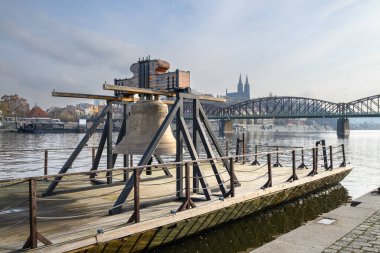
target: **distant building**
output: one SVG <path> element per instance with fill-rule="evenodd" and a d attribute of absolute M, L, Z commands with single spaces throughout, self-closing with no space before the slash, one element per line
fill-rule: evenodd
<path fill-rule="evenodd" d="M 237 92 L 232 92 L 228 93 L 226 89 L 226 96 L 227 102 L 240 102 L 245 101 L 250 99 L 250 85 L 248 81 L 248 76 L 246 76 L 246 80 L 244 86 L 243 85 L 241 77 L 241 75 L 240 75 L 238 84 L 237 85 Z"/>
<path fill-rule="evenodd" d="M 47 118 L 48 116 L 48 114 L 39 107 L 38 106 L 34 106 L 30 111 L 27 116 L 30 118 L 34 117 L 39 118 Z"/>

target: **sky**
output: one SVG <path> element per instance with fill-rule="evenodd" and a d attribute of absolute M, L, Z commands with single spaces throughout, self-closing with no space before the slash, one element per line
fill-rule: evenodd
<path fill-rule="evenodd" d="M 170 0 L 134 1 L 38 0 L 34 1 L 0 0 L 0 95 L 16 93 L 28 99 L 32 106 L 36 104 L 44 108 L 82 102 L 77 99 L 51 97 L 52 90 L 58 91 L 112 95 L 110 91 L 101 90 L 103 82 L 112 83 L 114 78 L 131 77 L 130 65 L 142 57 L 158 58 L 170 62 L 172 70 L 178 69 L 191 71 L 191 87 L 204 93 L 224 94 L 226 89 L 231 92 L 236 90 L 239 74 L 248 75 L 252 97 L 264 97 L 272 93 L 278 96 L 297 96 L 315 98 L 338 102 L 345 102 L 380 93 L 380 1 L 376 0 L 292 0 L 210 1 L 206 0 L 178 1 Z"/>

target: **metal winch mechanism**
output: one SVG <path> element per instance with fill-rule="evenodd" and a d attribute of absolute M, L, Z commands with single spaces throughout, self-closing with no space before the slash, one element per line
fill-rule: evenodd
<path fill-rule="evenodd" d="M 149 57 L 131 65 L 130 69 L 133 74 L 132 78 L 115 79 L 113 85 L 103 84 L 103 90 L 114 91 L 114 96 L 95 95 L 59 92 L 53 92 L 53 96 L 99 99 L 105 99 L 107 104 L 64 165 L 61 169 L 59 174 L 66 173 L 102 120 L 106 118 L 105 126 L 99 144 L 90 175 L 91 180 L 96 183 L 96 172 L 106 143 L 107 147 L 107 182 L 97 182 L 112 184 L 112 170 L 118 156 L 122 154 L 124 167 L 128 167 L 128 156 L 134 154 L 142 156 L 138 164 L 143 169 L 135 170 L 132 176 L 124 175 L 125 185 L 114 205 L 109 211 L 110 214 L 120 213 L 122 207 L 133 188 L 135 177 L 139 177 L 144 170 L 143 166 L 152 164 L 154 160 L 163 163 L 162 155 L 175 155 L 175 162 L 183 162 L 183 152 L 187 151 L 192 161 L 193 177 L 193 189 L 202 189 L 204 195 L 207 200 L 211 200 L 211 192 L 206 179 L 203 175 L 198 151 L 201 144 L 208 158 L 224 157 L 224 152 L 202 107 L 201 100 L 224 102 L 220 99 L 192 94 L 190 87 L 190 72 L 178 70 L 169 73 L 170 63 L 157 59 L 153 60 Z M 112 142 L 112 104 L 122 103 L 123 107 L 123 120 L 115 146 Z M 224 169 L 230 174 L 230 168 L 227 159 L 224 159 L 222 168 L 218 168 L 214 161 L 210 159 L 210 165 L 217 181 L 221 195 L 225 196 L 229 194 L 218 170 Z M 177 181 L 176 188 L 177 197 L 183 196 L 183 165 L 177 165 L 175 172 Z M 191 112 L 192 136 L 184 116 L 185 103 L 192 103 Z M 51 194 L 55 189 L 63 176 L 58 176 L 51 183 L 45 192 L 45 196 Z M 170 123 L 175 123 L 176 130 L 174 135 Z M 165 176 L 172 176 L 168 169 L 164 169 Z M 215 148 L 216 154 L 212 148 L 212 144 Z M 235 182 L 239 184 L 235 176 Z"/>

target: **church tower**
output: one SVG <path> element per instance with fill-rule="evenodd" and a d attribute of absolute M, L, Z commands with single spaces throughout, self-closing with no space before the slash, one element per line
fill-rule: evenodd
<path fill-rule="evenodd" d="M 246 79 L 244 87 L 244 97 L 248 99 L 250 99 L 250 85 L 248 81 L 248 77 L 246 74 Z"/>
<path fill-rule="evenodd" d="M 238 92 L 239 96 L 244 96 L 243 85 L 241 77 L 241 74 L 240 74 L 238 86 Z"/>

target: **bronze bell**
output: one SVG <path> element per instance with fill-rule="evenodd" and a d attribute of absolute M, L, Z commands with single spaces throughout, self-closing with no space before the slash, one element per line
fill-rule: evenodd
<path fill-rule="evenodd" d="M 131 105 L 130 115 L 127 124 L 126 135 L 119 144 L 115 146 L 114 152 L 120 154 L 132 154 L 143 155 L 147 149 L 152 140 L 168 113 L 168 106 L 157 100 L 153 101 L 150 100 L 146 101 L 140 101 Z M 154 153 L 156 155 L 167 155 L 176 154 L 176 141 L 172 133 L 171 127 L 169 125 L 162 137 L 160 142 Z"/>

